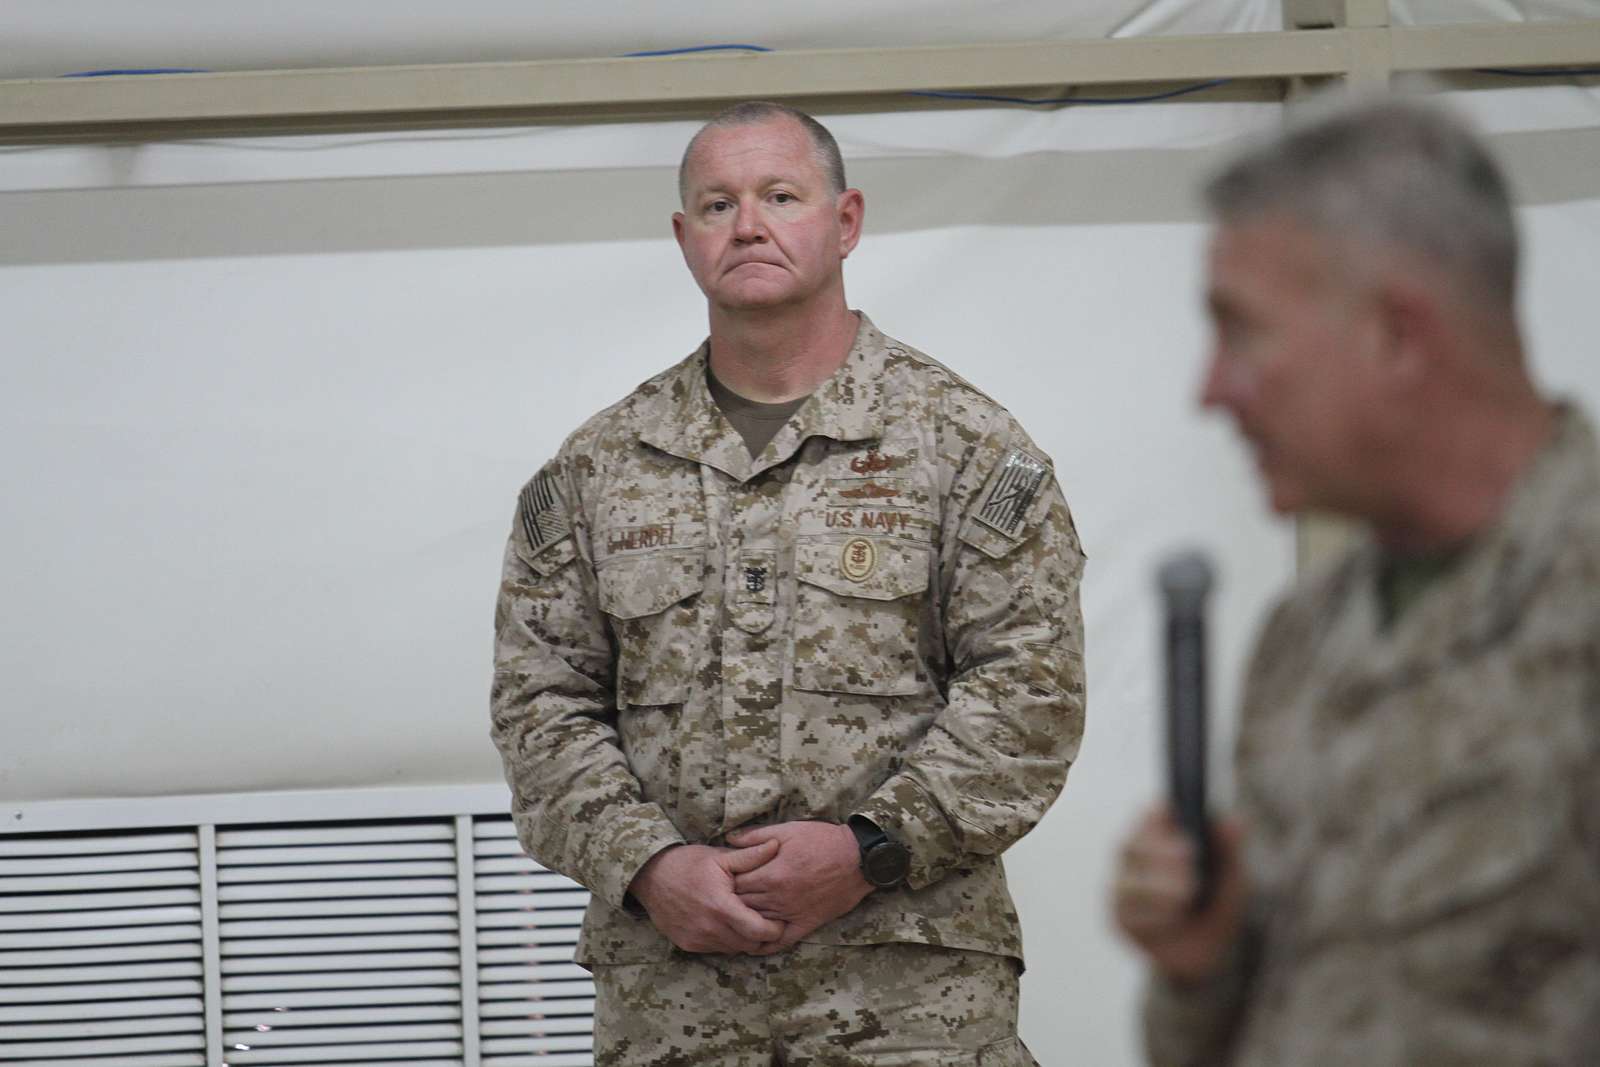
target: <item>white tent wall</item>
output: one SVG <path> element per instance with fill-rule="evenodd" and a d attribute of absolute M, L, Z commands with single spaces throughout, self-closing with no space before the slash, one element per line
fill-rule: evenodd
<path fill-rule="evenodd" d="M 6 679 L 0 796 L 11 801 L 495 781 L 500 769 L 487 739 L 490 608 L 516 490 L 580 420 L 693 347 L 704 334 L 704 307 L 668 234 L 676 157 L 692 126 L 668 124 L 0 151 L 0 321 L 6 324 L 0 403 L 4 433 L 0 669 Z M 1266 514 L 1244 453 L 1221 422 L 1193 410 L 1207 335 L 1198 298 L 1205 227 L 1193 200 L 1194 184 L 1234 142 L 1279 120 L 1270 105 L 1175 104 L 1034 113 L 1005 109 L 832 117 L 868 206 L 866 238 L 846 268 L 852 304 L 976 382 L 1014 411 L 1054 459 L 1088 550 L 1089 733 L 1062 800 L 1007 859 L 1030 946 L 1022 1031 L 1043 1063 L 1135 1064 L 1136 965 L 1107 930 L 1102 897 L 1114 843 L 1158 786 L 1159 624 L 1149 571 L 1167 548 L 1199 542 L 1217 553 L 1223 578 L 1214 614 L 1218 754 L 1227 747 L 1239 669 L 1265 602 L 1294 572 L 1291 532 Z M 1495 134 L 1526 207 L 1526 319 L 1540 379 L 1600 410 L 1600 370 L 1588 356 L 1592 295 L 1600 286 L 1600 116 L 1584 89 L 1523 89 L 1457 95 Z M 1143 16 L 1148 31 L 1265 28 L 1277 5 L 1215 5 L 1210 25 L 1155 16 L 1207 5 L 1133 5 L 1095 33 Z"/>
<path fill-rule="evenodd" d="M 675 156 L 689 128 L 588 131 L 636 165 L 597 171 L 546 147 L 548 170 L 484 175 L 222 183 L 0 195 L 10 265 L 0 269 L 0 310 L 13 338 L 1 397 L 11 456 L 3 550 L 21 565 L 7 569 L 0 669 L 13 681 L 0 791 L 13 800 L 491 780 L 500 772 L 486 738 L 490 607 L 515 491 L 581 419 L 699 343 L 705 312 L 668 233 Z M 1264 514 L 1243 456 L 1222 425 L 1191 410 L 1204 335 L 1197 292 L 1203 231 L 1187 192 L 1226 135 L 1275 121 L 1273 106 L 1226 107 L 1221 115 L 1171 108 L 1087 113 L 852 116 L 835 120 L 868 203 L 869 235 L 846 269 L 851 298 L 884 328 L 950 363 L 1013 409 L 1055 459 L 1088 549 L 1090 727 L 1064 799 L 1009 861 L 1030 944 L 1025 1034 L 1048 1063 L 1091 1050 L 1093 1063 L 1132 1063 L 1136 969 L 1107 932 L 1100 904 L 1113 841 L 1156 786 L 1158 625 L 1149 568 L 1162 550 L 1196 541 L 1219 550 L 1225 583 L 1217 606 L 1219 706 L 1231 706 L 1235 671 L 1265 597 L 1292 572 L 1292 538 Z M 258 147 L 216 147 L 219 172 L 264 155 Z M 447 162 L 471 139 L 413 145 Z M 1102 141 L 1145 147 L 1075 153 L 1095 130 Z M 73 149 L 91 169 L 102 149 Z"/>

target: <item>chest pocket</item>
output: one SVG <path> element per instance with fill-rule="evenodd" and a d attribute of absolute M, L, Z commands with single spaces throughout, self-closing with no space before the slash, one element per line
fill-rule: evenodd
<path fill-rule="evenodd" d="M 929 577 L 930 548 L 898 538 L 857 537 L 803 542 L 796 545 L 796 599 L 793 622 L 792 683 L 798 689 L 872 695 L 904 695 L 922 692 L 928 687 L 927 672 L 919 646 Z"/>
<path fill-rule="evenodd" d="M 617 694 L 619 707 L 676 704 L 686 701 L 692 688 L 701 649 L 702 612 L 701 597 L 705 582 L 706 550 L 702 547 L 665 549 L 609 558 L 597 571 L 600 607 L 609 616 L 618 645 Z"/>

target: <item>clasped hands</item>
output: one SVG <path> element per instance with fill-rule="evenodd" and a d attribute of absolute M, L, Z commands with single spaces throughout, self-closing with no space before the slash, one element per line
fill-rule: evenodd
<path fill-rule="evenodd" d="M 646 863 L 630 884 L 630 893 L 642 904 L 655 927 L 681 950 L 697 953 L 769 955 L 785 950 L 822 925 L 852 910 L 873 889 L 860 872 L 858 845 L 849 827 L 826 822 L 800 821 L 736 831 L 727 836 L 728 847 L 678 845 L 659 852 Z"/>

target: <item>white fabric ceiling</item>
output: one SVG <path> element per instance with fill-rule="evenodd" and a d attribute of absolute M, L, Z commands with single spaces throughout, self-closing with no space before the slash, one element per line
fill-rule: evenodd
<path fill-rule="evenodd" d="M 721 0 L 645 8 L 634 0 L 574 0 L 534 3 L 523 0 L 467 0 L 446 4 L 430 0 L 280 0 L 270 4 L 217 3 L 206 0 L 9 0 L 0 7 L 0 77 L 51 77 L 85 70 L 170 67 L 229 70 L 575 58 L 733 42 L 780 48 L 810 48 L 950 44 L 1168 33 L 1216 33 L 1271 29 L 1279 26 L 1278 0 L 1115 0 L 1070 4 L 1054 0 L 1021 0 L 976 4 L 963 0 L 820 0 L 788 5 Z"/>
<path fill-rule="evenodd" d="M 726 0 L 671 5 L 670 17 L 641 18 L 637 0 L 572 0 L 538 3 L 513 0 L 279 0 L 270 4 L 220 3 L 206 0 L 9 0 L 0 6 L 0 78 L 49 77 L 91 70 L 169 68 L 229 70 L 498 61 L 606 56 L 638 51 L 736 42 L 783 49 L 977 43 L 1079 37 L 1246 32 L 1281 28 L 1280 0 L 1107 0 L 1069 5 L 1056 0 L 1021 0 L 976 4 L 961 0 L 819 0 L 793 5 Z M 1391 17 L 1398 24 L 1600 17 L 1597 0 L 1394 0 Z"/>

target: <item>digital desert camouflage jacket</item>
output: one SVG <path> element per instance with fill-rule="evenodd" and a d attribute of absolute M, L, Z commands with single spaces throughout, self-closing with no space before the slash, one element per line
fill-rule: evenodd
<path fill-rule="evenodd" d="M 1554 437 L 1520 481 L 1499 521 L 1385 631 L 1379 624 L 1377 547 L 1366 543 L 1283 603 L 1264 630 L 1247 681 L 1237 768 L 1242 813 L 1249 831 L 1246 864 L 1254 889 L 1248 929 L 1223 976 L 1199 987 L 1153 983 L 1144 1015 L 1151 1062 L 1159 1067 L 1359 1064 L 1363 1067 L 1576 1067 L 1600 1063 L 1600 471 L 1594 437 L 1579 414 L 1567 410 Z"/>
<path fill-rule="evenodd" d="M 754 461 L 706 387 L 707 346 L 586 423 L 524 489 L 509 543 L 497 609 L 492 734 L 503 756 L 521 842 L 532 857 L 593 891 L 577 958 L 586 964 L 661 960 L 671 946 L 625 898 L 631 878 L 656 851 L 679 842 L 714 843 L 739 826 L 864 814 L 909 846 L 914 862 L 904 888 L 879 892 L 808 939 L 837 945 L 909 940 L 1021 956 L 1020 932 L 999 855 L 1039 821 L 1061 789 L 1085 726 L 1079 540 L 1049 463 L 1006 411 L 933 360 L 880 334 L 863 316 L 853 351 Z"/>

